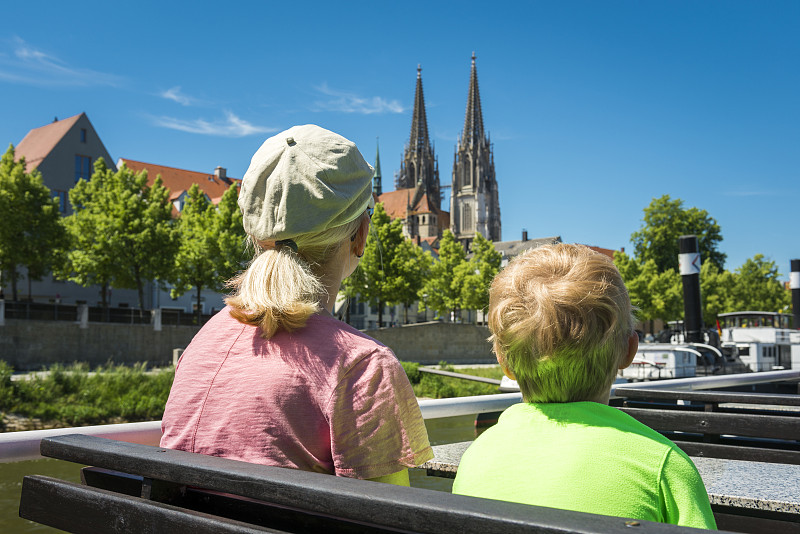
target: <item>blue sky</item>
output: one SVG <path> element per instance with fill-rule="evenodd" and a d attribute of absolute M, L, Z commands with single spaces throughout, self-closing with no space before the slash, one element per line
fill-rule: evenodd
<path fill-rule="evenodd" d="M 206 172 L 223 165 L 231 176 L 242 177 L 253 153 L 267 136 L 296 124 L 316 123 L 353 139 L 372 163 L 379 137 L 384 190 L 390 190 L 409 136 L 417 65 L 421 63 L 428 121 L 443 184 L 450 184 L 454 149 L 463 126 L 472 51 L 476 55 L 485 126 L 493 143 L 505 240 L 519 239 L 523 228 L 533 237 L 561 235 L 562 240 L 631 251 L 629 236 L 641 226 L 642 210 L 653 198 L 666 194 L 707 211 L 721 224 L 728 269 L 733 270 L 758 252 L 775 261 L 787 280 L 790 258 L 800 258 L 800 1 L 720 1 L 356 2 L 232 2 L 225 4 L 207 2 L 65 3 L 30 0 L 5 6 L 0 24 L 0 142 L 17 144 L 30 129 L 86 111 L 114 160 L 121 157 Z"/>

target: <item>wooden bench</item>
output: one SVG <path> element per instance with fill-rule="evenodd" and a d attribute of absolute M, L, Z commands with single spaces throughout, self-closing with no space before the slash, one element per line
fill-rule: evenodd
<path fill-rule="evenodd" d="M 604 533 L 691 533 L 699 530 L 669 525 L 467 497 L 429 490 L 403 487 L 261 465 L 75 434 L 41 440 L 41 455 L 92 466 L 82 470 L 82 485 L 33 474 L 24 478 L 20 506 L 20 517 L 75 533 L 115 532 L 126 533 L 153 532 L 230 533 L 272 532 L 357 532 L 504 533 L 522 532 L 599 534 Z"/>
<path fill-rule="evenodd" d="M 739 460 L 800 465 L 800 396 L 787 394 L 765 394 L 711 391 L 682 391 L 647 389 L 617 388 L 615 396 L 623 398 L 621 410 L 668 437 L 690 456 L 709 457 Z"/>

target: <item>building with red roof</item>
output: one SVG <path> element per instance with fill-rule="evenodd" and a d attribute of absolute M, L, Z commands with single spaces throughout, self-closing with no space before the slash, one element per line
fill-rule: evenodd
<path fill-rule="evenodd" d="M 17 160 L 25 158 L 26 172 L 37 170 L 41 173 L 44 184 L 50 189 L 52 194 L 60 199 L 60 209 L 63 214 L 68 214 L 71 210 L 69 205 L 67 193 L 80 178 L 89 179 L 93 172 L 93 166 L 97 159 L 102 157 L 109 168 L 116 170 L 112 159 L 86 114 L 82 113 L 62 120 L 55 119 L 52 123 L 30 130 L 15 149 L 15 156 Z"/>
<path fill-rule="evenodd" d="M 162 179 L 162 183 L 170 192 L 170 200 L 173 204 L 174 209 L 173 213 L 177 215 L 182 211 L 186 196 L 192 185 L 196 183 L 206 196 L 214 205 L 218 204 L 226 190 L 232 185 L 238 181 L 228 177 L 225 168 L 218 166 L 212 174 L 175 168 L 167 166 L 142 162 L 124 158 L 120 158 L 117 163 L 118 168 L 125 166 L 136 173 L 147 171 L 148 175 L 148 185 L 152 186 L 158 176 Z"/>

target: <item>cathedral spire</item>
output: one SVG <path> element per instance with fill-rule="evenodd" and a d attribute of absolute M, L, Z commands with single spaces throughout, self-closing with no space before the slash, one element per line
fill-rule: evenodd
<path fill-rule="evenodd" d="M 395 189 L 414 188 L 421 181 L 423 191 L 428 197 L 428 201 L 435 211 L 440 209 L 441 199 L 438 165 L 429 136 L 422 83 L 421 76 L 421 66 L 418 65 L 417 70 L 416 89 L 410 137 L 408 144 L 405 148 L 400 170 L 395 181 Z"/>
<path fill-rule="evenodd" d="M 413 152 L 420 154 L 430 150 L 430 145 L 428 131 L 426 114 L 421 76 L 421 65 L 418 65 L 414 107 L 412 118 L 412 122 L 409 145 L 409 149 Z"/>
<path fill-rule="evenodd" d="M 464 130 L 456 148 L 452 177 L 450 220 L 451 230 L 457 239 L 468 249 L 476 235 L 480 234 L 488 240 L 497 241 L 501 240 L 501 228 L 498 186 L 495 175 L 493 149 L 484 129 L 475 61 L 476 57 L 473 52 Z"/>
<path fill-rule="evenodd" d="M 481 142 L 484 138 L 484 130 L 476 66 L 476 54 L 473 52 L 467 104 L 464 128 L 462 135 L 462 145 L 473 145 Z"/>
<path fill-rule="evenodd" d="M 374 169 L 375 169 L 373 177 L 373 193 L 379 196 L 382 194 L 382 181 L 380 164 L 379 147 L 377 137 L 376 139 L 376 157 Z"/>

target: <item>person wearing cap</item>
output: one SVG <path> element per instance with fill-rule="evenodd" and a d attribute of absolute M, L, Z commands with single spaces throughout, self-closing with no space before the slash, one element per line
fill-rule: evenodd
<path fill-rule="evenodd" d="M 408 485 L 407 469 L 433 458 L 420 409 L 403 369 L 389 348 L 331 316 L 341 282 L 356 269 L 365 247 L 374 199 L 371 188 L 372 169 L 351 141 L 315 125 L 296 126 L 267 140 L 256 152 L 242 182 L 239 198 L 244 228 L 256 253 L 247 269 L 229 282 L 233 294 L 226 299 L 227 306 L 201 329 L 181 356 L 163 418 L 161 446 L 257 463 Z"/>

